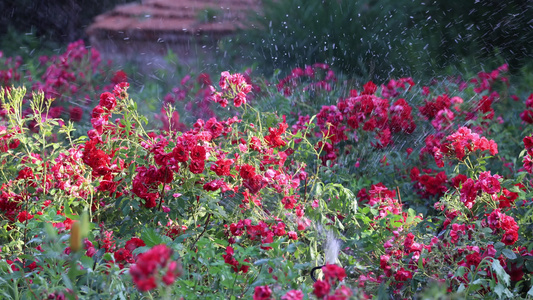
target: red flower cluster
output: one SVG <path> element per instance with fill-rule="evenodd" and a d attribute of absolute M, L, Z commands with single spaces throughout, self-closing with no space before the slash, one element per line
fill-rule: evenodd
<path fill-rule="evenodd" d="M 264 137 L 264 138 L 267 143 L 269 147 L 274 148 L 282 147 L 286 145 L 286 143 L 281 137 L 282 133 L 283 135 L 288 127 L 288 126 L 285 121 L 285 116 L 284 118 L 284 122 L 280 123 L 279 122 L 278 128 L 271 128 L 271 127 L 268 129 L 269 133 L 268 135 Z"/>
<path fill-rule="evenodd" d="M 501 242 L 507 245 L 513 245 L 518 239 L 518 231 L 519 227 L 513 217 L 507 215 L 500 212 L 500 209 L 496 209 L 488 216 L 487 221 L 489 226 L 495 233 L 501 229 L 504 233 Z"/>
<path fill-rule="evenodd" d="M 425 198 L 429 198 L 433 196 L 442 196 L 448 191 L 447 182 L 448 184 L 448 179 L 445 172 L 443 171 L 437 173 L 436 171 L 430 169 L 426 169 L 422 170 L 425 174 L 420 175 L 420 170 L 416 167 L 411 168 L 410 176 L 411 180 L 420 195 Z"/>
<path fill-rule="evenodd" d="M 391 79 L 386 85 L 382 85 L 382 97 L 390 99 L 395 98 L 399 96 L 400 94 L 400 90 L 405 90 L 410 91 L 413 86 L 415 86 L 415 83 L 411 77 L 407 77 L 405 78 L 400 78 L 396 80 L 395 79 Z"/>
<path fill-rule="evenodd" d="M 21 74 L 18 69 L 23 65 L 22 57 L 18 56 L 14 58 L 10 57 L 6 57 L 2 63 L 8 68 L 5 70 L 0 70 L 0 86 L 4 87 L 8 91 L 10 90 L 11 86 L 15 86 L 15 82 L 19 82 L 21 78 Z M 3 59 L 3 53 L 4 52 L 0 51 L 0 59 Z M 0 109 L 0 116 L 4 116 L 3 115 Z M 1 109 L 1 104 L 0 107 Z"/>
<path fill-rule="evenodd" d="M 445 110 L 449 110 L 452 104 L 451 100 L 447 94 L 444 94 L 439 96 L 431 101 L 425 100 L 425 105 L 421 106 L 418 108 L 422 116 L 429 120 L 436 118 L 439 112 Z"/>
<path fill-rule="evenodd" d="M 526 154 L 523 159 L 523 166 L 525 170 L 529 173 L 533 173 L 533 137 L 531 136 L 526 136 L 528 137 L 524 137 L 523 142 L 527 153 Z"/>
<path fill-rule="evenodd" d="M 227 246 L 226 248 L 226 252 L 223 256 L 225 263 L 231 265 L 234 271 L 234 272 L 239 273 L 237 272 L 247 273 L 249 268 L 249 266 L 244 264 L 240 264 L 234 257 L 234 250 L 231 246 Z M 248 259 L 244 259 L 245 263 L 250 261 Z"/>
<path fill-rule="evenodd" d="M 208 74 L 202 73 L 198 75 L 196 82 L 200 85 L 195 85 L 194 80 L 191 80 L 191 76 L 187 75 L 180 80 L 180 85 L 173 88 L 164 98 L 164 102 L 161 114 L 156 116 L 156 118 L 162 120 L 167 131 L 169 127 L 168 125 L 169 121 L 165 112 L 167 105 L 174 105 L 179 102 L 183 107 L 180 111 L 185 110 L 187 115 L 196 118 L 207 119 L 215 117 L 216 115 L 215 111 L 211 107 L 213 102 L 212 95 L 212 90 L 211 86 L 212 82 Z M 170 121 L 172 130 L 182 131 L 186 131 L 186 125 L 179 122 L 179 113 L 175 110 Z M 198 90 L 194 91 L 195 87 Z"/>
<path fill-rule="evenodd" d="M 130 263 L 130 264 L 135 262 L 134 256 L 133 256 L 132 252 L 139 247 L 145 246 L 145 244 L 143 240 L 139 238 L 135 237 L 132 237 L 131 239 L 127 241 L 124 247 L 117 250 L 114 253 L 115 262 L 118 263 L 119 267 L 122 269 L 126 263 Z"/>
<path fill-rule="evenodd" d="M 294 90 L 301 84 L 301 81 L 307 79 L 312 81 L 301 90 L 306 91 L 313 91 L 320 90 L 331 91 L 331 84 L 336 81 L 335 73 L 330 69 L 329 65 L 318 63 L 309 66 L 305 66 L 304 69 L 300 68 L 296 68 L 292 70 L 291 74 L 280 80 L 277 86 L 278 91 L 283 91 L 283 94 L 288 97 L 292 95 Z M 323 79 L 317 79 L 317 73 L 325 72 L 325 75 Z"/>
<path fill-rule="evenodd" d="M 294 239 L 294 233 L 287 233 L 285 223 L 281 222 L 281 221 L 276 224 L 268 224 L 263 221 L 259 221 L 258 225 L 252 225 L 251 220 L 249 219 L 243 219 L 245 220 L 240 220 L 236 223 L 232 223 L 229 227 L 229 231 L 228 235 L 231 234 L 230 243 L 234 243 L 235 241 L 234 237 L 239 237 L 246 233 L 246 236 L 252 241 L 260 241 L 262 245 L 261 246 L 262 249 L 269 250 L 273 248 L 265 245 L 274 242 L 274 237 L 277 236 L 279 237 L 287 235 L 290 238 Z"/>
<path fill-rule="evenodd" d="M 443 155 L 461 160 L 463 160 L 465 156 L 477 150 L 482 151 L 488 150 L 491 155 L 494 155 L 498 153 L 498 146 L 495 142 L 484 137 L 480 137 L 477 133 L 473 133 L 472 130 L 466 127 L 460 127 L 456 132 L 446 137 L 444 142 L 440 143 L 428 137 L 426 140 L 426 147 L 422 149 L 433 154 L 437 166 L 442 167 L 444 166 L 444 162 L 442 161 Z M 433 149 L 429 149 L 430 145 L 427 143 L 434 143 Z"/>
<path fill-rule="evenodd" d="M 525 122 L 529 124 L 533 124 L 533 92 L 527 99 L 525 103 L 526 107 L 526 109 L 521 113 L 520 114 L 520 118 Z"/>
<path fill-rule="evenodd" d="M 350 289 L 343 285 L 341 286 L 332 293 L 332 287 L 334 287 L 333 282 L 329 283 L 331 282 L 321 280 L 317 280 L 313 285 L 313 293 L 318 299 L 335 300 L 347 300 L 352 298 L 353 293 Z"/>
<path fill-rule="evenodd" d="M 363 196 L 360 200 L 367 200 L 369 206 L 374 208 L 378 210 L 379 214 L 373 218 L 376 220 L 386 218 L 388 214 L 401 215 L 402 209 L 400 202 L 396 198 L 396 191 L 390 191 L 383 183 L 379 183 L 371 186 L 371 188 L 366 196 L 366 191 L 360 195 Z"/>
<path fill-rule="evenodd" d="M 363 131 L 375 134 L 376 141 L 372 141 L 371 145 L 377 148 L 382 148 L 392 144 L 392 133 L 400 133 L 411 134 L 416 128 L 412 115 L 412 107 L 407 103 L 405 99 L 399 99 L 391 105 L 388 100 L 379 97 L 375 95 L 378 87 L 372 82 L 367 82 L 364 86 L 360 96 L 356 90 L 351 90 L 349 97 L 339 99 L 336 105 L 328 106 L 323 106 L 315 118 L 320 132 L 316 135 L 325 137 L 330 141 L 325 143 L 319 142 L 316 147 L 317 151 L 321 149 L 325 154 L 322 158 L 323 162 L 336 159 L 338 150 L 334 145 L 349 139 L 350 135 L 355 141 L 359 140 L 355 131 L 361 127 Z M 292 127 L 295 130 L 306 130 L 307 117 L 302 117 L 297 125 Z"/>
<path fill-rule="evenodd" d="M 141 291 L 148 291 L 157 287 L 157 280 L 160 276 L 160 273 L 162 273 L 161 279 L 165 285 L 171 285 L 175 280 L 175 279 L 181 275 L 181 268 L 176 261 L 170 260 L 172 252 L 172 250 L 165 245 L 157 245 L 146 252 L 138 255 L 136 263 L 130 267 L 130 273 L 137 288 Z"/>
<path fill-rule="evenodd" d="M 66 51 L 62 54 L 58 56 L 46 57 L 41 57 L 40 60 L 43 64 L 50 62 L 51 63 L 46 70 L 42 77 L 42 81 L 36 81 L 31 90 L 38 91 L 43 91 L 46 99 L 53 99 L 64 100 L 70 98 L 68 95 L 76 94 L 81 88 L 92 88 L 89 81 L 92 73 L 96 72 L 100 64 L 101 60 L 99 52 L 93 48 L 87 48 L 81 39 L 68 45 Z M 86 61 L 90 62 L 89 66 L 85 66 Z"/>
<path fill-rule="evenodd" d="M 8 149 L 15 149 L 19 146 L 20 142 L 20 141 L 14 138 L 13 137 L 15 133 L 13 132 L 8 132 L 7 127 L 3 126 L 0 125 L 0 153 L 4 153 L 8 151 Z"/>
<path fill-rule="evenodd" d="M 159 197 L 159 193 L 158 188 L 160 184 L 166 184 L 170 183 L 173 179 L 173 173 L 170 169 L 166 167 L 162 167 L 158 168 L 154 166 L 147 168 L 143 166 L 139 166 L 136 170 L 137 173 L 132 183 L 132 192 L 139 197 L 144 200 L 146 200 L 144 204 L 146 208 L 151 208 L 156 207 L 157 203 L 156 201 Z"/>
<path fill-rule="evenodd" d="M 479 72 L 476 79 L 475 77 L 469 81 L 475 85 L 474 91 L 479 94 L 485 91 L 492 92 L 493 90 L 492 88 L 494 83 L 499 80 L 504 83 L 508 85 L 508 78 L 501 75 L 508 72 L 508 64 L 503 64 L 495 70 L 488 72 Z"/>
<path fill-rule="evenodd" d="M 113 161 L 111 156 L 104 151 L 98 148 L 103 144 L 100 137 L 93 137 L 85 143 L 82 154 L 82 159 L 85 164 L 91 167 L 93 179 L 100 178 L 100 184 L 97 189 L 100 191 L 107 191 L 110 193 L 115 193 L 117 187 L 120 182 L 114 180 L 115 176 L 124 168 L 124 161 L 116 157 Z M 78 184 L 81 184 L 85 179 L 79 177 Z M 115 194 L 120 197 L 121 193 L 120 192 Z"/>
<path fill-rule="evenodd" d="M 380 267 L 383 271 L 385 277 L 393 277 L 396 281 L 396 287 L 401 288 L 406 280 L 411 279 L 418 268 L 418 262 L 423 249 L 431 253 L 431 247 L 434 243 L 434 240 L 429 246 L 415 241 L 415 236 L 411 232 L 406 235 L 400 235 L 399 229 L 398 231 L 393 231 L 394 235 L 391 239 L 384 243 L 385 254 L 380 256 Z M 404 258 L 409 258 L 408 263 L 409 268 L 404 268 Z M 383 279 L 377 279 L 380 281 Z"/>
<path fill-rule="evenodd" d="M 489 170 L 481 173 L 479 179 L 476 181 L 470 178 L 463 182 L 460 191 L 460 199 L 468 209 L 472 208 L 478 195 L 481 191 L 485 192 L 491 195 L 493 195 L 500 192 L 501 188 L 499 180 L 502 177 L 498 175 L 491 175 Z"/>
<path fill-rule="evenodd" d="M 254 290 L 253 300 L 270 300 L 274 299 L 272 295 L 272 291 L 268 285 L 264 285 L 266 286 L 256 286 Z"/>
<path fill-rule="evenodd" d="M 326 265 L 322 267 L 322 271 L 324 274 L 325 279 L 329 284 L 333 285 L 339 282 L 342 282 L 346 276 L 345 269 L 335 264 L 326 264 Z"/>

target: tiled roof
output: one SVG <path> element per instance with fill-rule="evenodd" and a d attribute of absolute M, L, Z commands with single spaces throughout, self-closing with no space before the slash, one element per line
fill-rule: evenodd
<path fill-rule="evenodd" d="M 104 59 L 111 59 L 118 63 L 125 62 L 137 62 L 141 67 L 151 69 L 169 66 L 165 58 L 170 51 L 176 54 L 179 63 L 185 63 L 215 59 L 220 55 L 218 42 L 222 37 L 230 35 L 238 29 L 248 27 L 247 14 L 251 11 L 256 13 L 260 11 L 260 0 L 145 0 L 141 3 L 136 3 L 121 5 L 110 11 L 96 17 L 93 24 L 88 27 L 87 32 L 92 46 L 99 50 Z"/>
<path fill-rule="evenodd" d="M 246 21 L 246 12 L 250 10 L 258 11 L 259 5 L 259 0 L 145 0 L 141 4 L 135 3 L 118 6 L 113 10 L 96 17 L 94 22 L 87 30 L 88 36 L 99 38 L 111 38 L 116 37 L 134 39 L 150 39 L 155 36 L 208 35 L 218 37 L 230 34 L 240 27 L 245 27 Z"/>

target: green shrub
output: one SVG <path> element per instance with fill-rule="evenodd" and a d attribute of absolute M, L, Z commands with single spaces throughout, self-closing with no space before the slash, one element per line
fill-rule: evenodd
<path fill-rule="evenodd" d="M 432 1 L 412 0 L 400 1 L 350 0 L 328 1 L 312 0 L 280 1 L 264 0 L 264 13 L 253 18 L 257 24 L 257 28 L 241 33 L 253 48 L 248 58 L 261 62 L 266 71 L 278 68 L 285 70 L 291 66 L 324 62 L 348 73 L 382 80 L 392 76 L 412 75 L 414 71 L 432 75 L 449 65 L 464 64 L 473 60 L 480 62 L 500 57 L 509 62 L 512 68 L 517 68 L 526 63 L 532 54 L 533 32 L 531 28 L 533 9 L 530 1 L 518 0 L 504 2 L 494 1 Z"/>

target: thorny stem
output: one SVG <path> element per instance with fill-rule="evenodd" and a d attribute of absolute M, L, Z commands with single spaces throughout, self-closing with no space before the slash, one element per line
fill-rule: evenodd
<path fill-rule="evenodd" d="M 39 299 L 36 295 L 32 288 L 31 287 L 31 283 L 29 282 L 29 278 L 23 275 L 23 277 L 24 277 L 29 290 L 35 298 L 35 299 Z M 22 270 L 23 274 L 25 273 Z"/>
<path fill-rule="evenodd" d="M 403 206 L 402 203 L 400 191 L 399 187 L 397 186 L 396 188 L 398 193 L 398 197 L 400 206 Z"/>
<path fill-rule="evenodd" d="M 325 146 L 325 142 L 324 142 L 323 142 L 321 147 L 319 151 L 315 151 L 317 158 L 317 164 L 316 171 L 314 176 L 315 180 L 314 180 L 311 188 L 311 192 L 315 191 L 314 190 L 315 186 L 317 183 L 318 174 L 320 170 L 320 155 L 322 152 Z M 328 138 L 329 136 L 329 128 L 327 133 L 325 137 L 324 135 L 324 141 Z M 303 140 L 305 140 L 311 145 L 306 139 Z"/>
<path fill-rule="evenodd" d="M 192 249 L 193 251 L 196 244 L 201 237 L 206 231 L 207 230 L 207 226 L 210 220 L 210 218 L 212 215 L 213 214 L 209 213 L 205 223 L 204 225 L 204 229 L 203 230 L 197 238 L 196 238 L 191 247 L 191 251 Z"/>
<path fill-rule="evenodd" d="M 165 190 L 166 184 L 164 183 L 163 182 L 162 189 L 159 204 L 158 211 L 161 211 L 163 199 L 164 199 Z M 168 173 L 168 167 L 165 167 L 165 178 L 167 177 Z M 155 219 L 154 220 L 155 222 Z"/>
<path fill-rule="evenodd" d="M 303 198 L 304 202 L 307 202 L 307 194 L 308 180 L 307 175 L 304 182 L 304 193 Z"/>
<path fill-rule="evenodd" d="M 231 299 L 233 295 L 235 290 L 234 289 L 238 275 L 238 273 L 235 273 L 234 279 L 231 290 L 231 294 L 229 298 Z"/>
<path fill-rule="evenodd" d="M 26 245 L 27 231 L 28 221 L 29 219 L 26 214 L 25 226 L 24 229 L 23 243 L 24 241 L 23 248 L 23 253 L 26 254 L 26 249 L 27 249 Z M 28 213 L 28 207 L 29 197 L 27 193 L 24 193 L 26 199 L 25 200 L 25 209 L 27 215 Z M 24 179 L 25 185 L 26 187 L 27 185 L 27 180 L 26 178 Z"/>
<path fill-rule="evenodd" d="M 263 266 L 264 265 L 261 265 L 257 275 L 252 281 L 253 282 L 255 282 L 259 276 L 262 270 Z M 241 294 L 241 295 L 242 296 L 238 297 L 242 299 L 245 293 L 247 292 L 251 285 L 248 285 L 243 291 Z"/>

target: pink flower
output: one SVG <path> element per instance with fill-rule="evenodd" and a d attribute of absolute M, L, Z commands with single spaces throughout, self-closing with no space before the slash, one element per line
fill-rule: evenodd
<path fill-rule="evenodd" d="M 288 234 L 289 239 L 294 240 L 298 240 L 298 238 L 297 233 L 293 231 L 289 231 Z"/>
<path fill-rule="evenodd" d="M 353 293 L 350 289 L 343 285 L 341 287 L 336 290 L 333 296 L 331 299 L 341 300 L 345 300 L 352 299 Z"/>
<path fill-rule="evenodd" d="M 304 294 L 299 290 L 290 290 L 292 291 L 288 291 L 285 295 L 281 297 L 281 300 L 301 300 L 304 298 Z"/>
<path fill-rule="evenodd" d="M 481 189 L 485 192 L 489 194 L 495 194 L 500 192 L 501 188 L 500 183 L 498 179 L 502 177 L 501 176 L 495 175 L 491 175 L 491 171 L 487 171 L 485 172 L 481 172 L 481 173 L 477 182 L 476 183 L 476 187 L 477 189 Z"/>
<path fill-rule="evenodd" d="M 450 231 L 451 243 L 455 244 L 462 235 L 463 237 L 466 233 L 466 226 L 463 224 L 460 225 L 455 223 L 453 225 L 452 223 L 452 228 Z"/>

